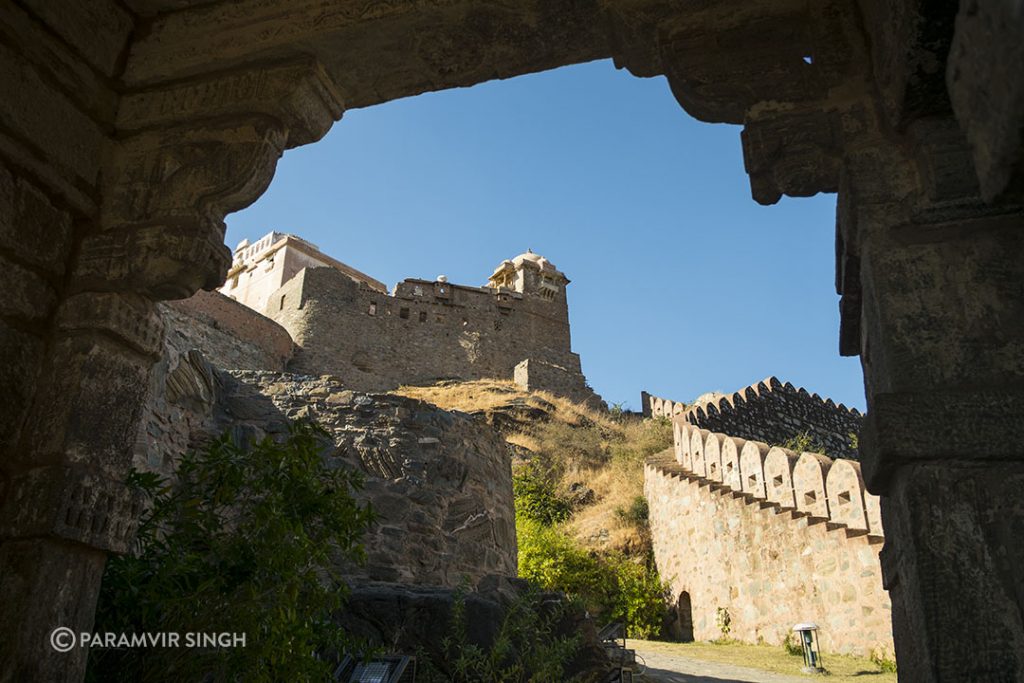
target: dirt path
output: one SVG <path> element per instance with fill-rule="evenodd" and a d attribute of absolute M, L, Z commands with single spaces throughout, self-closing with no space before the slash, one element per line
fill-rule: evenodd
<path fill-rule="evenodd" d="M 646 664 L 647 669 L 645 674 L 636 678 L 647 683 L 808 683 L 811 677 L 796 677 L 773 673 L 727 664 L 710 662 L 654 650 L 637 641 L 629 641 L 628 647 L 636 649 L 639 663 L 641 657 Z"/>

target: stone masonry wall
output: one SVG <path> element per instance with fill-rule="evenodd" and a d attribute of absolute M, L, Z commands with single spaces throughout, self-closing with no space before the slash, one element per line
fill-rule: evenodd
<path fill-rule="evenodd" d="M 159 306 L 166 325 L 162 359 L 155 367 L 134 449 L 134 467 L 171 476 L 181 454 L 227 432 L 241 439 L 283 434 L 290 418 L 314 419 L 336 438 L 330 456 L 366 472 L 366 485 L 357 497 L 370 502 L 379 519 L 364 539 L 369 561 L 363 566 L 346 565 L 343 572 L 352 578 L 456 587 L 465 575 L 474 581 L 489 575 L 516 575 L 516 550 L 510 462 L 506 444 L 496 432 L 465 415 L 449 413 L 428 404 L 395 396 L 355 394 L 337 378 L 281 373 L 293 342 L 281 325 L 220 294 L 203 293 L 189 300 Z"/>
<path fill-rule="evenodd" d="M 558 365 L 546 361 L 529 358 L 515 365 L 513 379 L 517 385 L 526 391 L 547 391 L 580 403 L 603 409 L 608 408 L 586 383 L 581 373 L 572 371 Z"/>
<path fill-rule="evenodd" d="M 830 455 L 857 460 L 858 454 L 851 435 L 859 435 L 863 419 L 859 411 L 826 399 L 773 377 L 769 378 L 729 395 L 714 398 L 698 405 L 688 406 L 642 392 L 643 415 L 671 417 L 682 412 L 688 422 L 703 429 L 725 433 L 746 439 L 753 439 L 773 444 L 781 444 L 805 432 Z"/>
<path fill-rule="evenodd" d="M 464 414 L 445 411 L 423 402 L 391 395 L 353 393 L 333 378 L 262 372 L 238 371 L 220 377 L 215 431 L 226 429 L 255 438 L 285 432 L 288 419 L 312 419 L 325 428 L 334 440 L 327 456 L 366 473 L 365 487 L 355 496 L 371 503 L 378 519 L 363 539 L 368 559 L 364 566 L 345 565 L 344 574 L 351 578 L 425 585 L 458 586 L 465 576 L 474 582 L 487 575 L 515 576 L 517 559 L 510 458 L 505 442 L 495 431 Z"/>
<path fill-rule="evenodd" d="M 710 640 L 722 636 L 716 618 L 718 608 L 725 608 L 731 617 L 730 636 L 749 642 L 781 643 L 795 622 L 816 622 L 823 650 L 864 655 L 877 651 L 892 654 L 891 602 L 883 587 L 879 558 L 883 540 L 878 498 L 865 492 L 858 463 L 808 453 L 800 454 L 695 428 L 679 416 L 674 420 L 675 450 L 652 457 L 645 466 L 645 486 L 655 558 L 662 577 L 670 582 L 674 599 L 691 606 L 687 618 L 696 640 Z"/>
<path fill-rule="evenodd" d="M 272 296 L 265 313 L 289 330 L 298 347 L 289 368 L 295 372 L 336 375 L 351 389 L 368 391 L 387 390 L 402 384 L 426 383 L 443 379 L 513 378 L 515 365 L 528 358 L 547 361 L 582 377 L 579 356 L 570 350 L 570 335 L 564 290 L 552 300 L 511 292 L 415 280 L 401 282 L 393 296 L 371 289 L 329 268 L 307 268 L 294 277 Z"/>
<path fill-rule="evenodd" d="M 292 353 L 293 343 L 287 331 L 272 320 L 218 292 L 200 291 L 188 299 L 168 302 L 160 305 L 170 343 L 179 350 L 186 351 L 191 348 L 199 349 L 212 364 L 222 369 L 283 370 Z"/>
<path fill-rule="evenodd" d="M 161 359 L 154 367 L 135 443 L 133 458 L 135 467 L 168 475 L 173 471 L 176 458 L 194 443 L 210 436 L 207 425 L 215 398 L 215 368 L 254 370 L 283 370 L 293 347 L 290 336 L 279 324 L 218 293 L 201 291 L 189 299 L 157 304 L 165 329 Z"/>

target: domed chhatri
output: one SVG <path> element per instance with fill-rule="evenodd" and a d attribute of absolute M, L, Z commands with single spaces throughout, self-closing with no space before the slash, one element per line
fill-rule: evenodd
<path fill-rule="evenodd" d="M 549 298 L 558 293 L 571 281 L 560 271 L 546 257 L 529 250 L 510 259 L 503 260 L 493 272 L 488 281 L 488 286 L 495 288 L 506 288 L 521 292 L 538 292 Z"/>

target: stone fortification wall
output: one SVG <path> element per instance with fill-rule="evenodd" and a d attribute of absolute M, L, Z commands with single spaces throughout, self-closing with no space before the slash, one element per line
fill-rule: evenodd
<path fill-rule="evenodd" d="M 701 641 L 722 636 L 716 617 L 719 607 L 729 611 L 731 636 L 746 641 L 780 644 L 795 622 L 817 622 L 823 650 L 866 655 L 875 650 L 892 653 L 891 603 L 883 586 L 879 558 L 884 536 L 877 497 L 865 492 L 859 463 L 808 453 L 797 453 L 755 441 L 747 441 L 694 427 L 681 413 L 674 418 L 674 450 L 651 458 L 645 468 L 645 486 L 655 558 L 661 575 L 669 581 L 680 608 L 684 632 Z"/>
<path fill-rule="evenodd" d="M 363 540 L 368 558 L 364 566 L 345 565 L 345 575 L 355 578 L 426 585 L 456 586 L 467 576 L 474 582 L 487 575 L 515 576 L 517 559 L 510 459 L 506 444 L 496 432 L 464 414 L 444 411 L 424 402 L 391 395 L 356 394 L 331 377 L 313 377 L 279 373 L 239 371 L 220 377 L 214 431 L 229 429 L 253 438 L 285 432 L 288 418 L 313 419 L 328 431 L 333 440 L 325 456 L 365 472 L 367 482 L 356 498 L 370 502 L 378 519 Z"/>
<path fill-rule="evenodd" d="M 216 292 L 201 291 L 189 299 L 157 304 L 165 329 L 162 358 L 154 367 L 135 442 L 133 455 L 134 467 L 168 475 L 173 471 L 175 459 L 196 441 L 208 437 L 206 424 L 215 396 L 215 368 L 283 371 L 294 346 L 287 331 L 278 324 L 247 307 Z"/>
<path fill-rule="evenodd" d="M 671 417 L 682 414 L 687 422 L 700 428 L 729 434 L 746 439 L 760 440 L 772 444 L 780 444 L 806 432 L 813 442 L 830 455 L 857 460 L 858 454 L 851 435 L 859 435 L 863 419 L 859 411 L 825 398 L 770 377 L 730 395 L 709 395 L 705 400 L 690 406 L 642 392 L 641 400 L 644 415 Z"/>
<path fill-rule="evenodd" d="M 474 581 L 488 575 L 516 575 L 516 547 L 510 461 L 506 444 L 494 430 L 465 415 L 444 411 L 426 403 L 391 395 L 360 395 L 344 388 L 334 379 L 271 372 L 215 370 L 196 349 L 182 352 L 168 346 L 159 385 L 164 394 L 153 394 L 144 409 L 147 417 L 136 441 L 135 467 L 170 476 L 180 455 L 228 431 L 241 441 L 285 434 L 289 419 L 312 419 L 326 428 L 334 440 L 325 455 L 366 473 L 366 484 L 356 497 L 370 502 L 379 517 L 364 539 L 369 561 L 363 566 L 343 565 L 343 573 L 351 578 L 456 587 L 465 575 Z"/>
<path fill-rule="evenodd" d="M 295 372 L 336 375 L 349 388 L 368 391 L 387 390 L 402 384 L 426 383 L 442 379 L 513 378 L 516 365 L 527 358 L 554 364 L 583 380 L 579 357 L 570 350 L 570 334 L 564 289 L 555 298 L 547 299 L 506 290 L 460 286 L 442 282 L 407 280 L 397 286 L 393 296 L 378 292 L 330 268 L 307 268 L 294 277 L 272 296 L 265 313 L 290 331 L 298 347 L 289 368 Z"/>
<path fill-rule="evenodd" d="M 547 361 L 530 358 L 522 361 L 515 366 L 513 379 L 518 386 L 526 391 L 547 391 L 599 409 L 607 409 L 606 405 L 586 383 L 582 374 Z"/>
<path fill-rule="evenodd" d="M 191 298 L 159 304 L 169 343 L 180 352 L 198 348 L 212 364 L 223 369 L 283 370 L 292 353 L 293 343 L 287 330 L 270 319 L 218 292 L 200 291 Z"/>

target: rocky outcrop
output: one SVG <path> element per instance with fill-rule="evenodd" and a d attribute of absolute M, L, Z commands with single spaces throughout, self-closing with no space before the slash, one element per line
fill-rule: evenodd
<path fill-rule="evenodd" d="M 453 587 L 468 578 L 474 581 L 491 574 L 513 576 L 516 572 L 516 547 L 509 450 L 497 432 L 464 413 L 449 412 L 417 400 L 386 394 L 367 395 L 346 390 L 336 379 L 271 372 L 214 370 L 195 350 L 167 361 L 173 368 L 163 380 L 167 392 L 148 408 L 151 435 L 142 435 L 141 451 L 149 449 L 160 456 L 151 468 L 168 475 L 173 470 L 173 446 L 179 453 L 228 431 L 239 442 L 286 435 L 290 420 L 311 419 L 326 429 L 332 440 L 324 456 L 365 473 L 365 485 L 356 497 L 370 504 L 377 517 L 364 539 L 368 559 L 364 565 L 344 564 L 344 573 L 353 578 Z"/>

